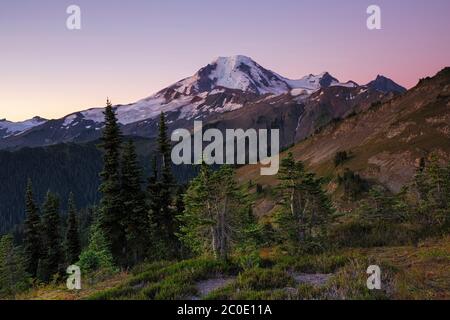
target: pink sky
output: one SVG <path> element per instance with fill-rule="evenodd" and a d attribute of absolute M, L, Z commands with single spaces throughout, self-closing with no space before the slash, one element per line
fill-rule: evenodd
<path fill-rule="evenodd" d="M 364 85 L 380 73 L 409 88 L 415 85 L 419 78 L 433 75 L 444 67 L 450 65 L 450 0 L 404 0 L 388 1 L 342 0 L 318 0 L 245 1 L 190 0 L 155 1 L 133 0 L 126 2 L 115 0 L 42 1 L 18 0 L 0 2 L 0 117 L 18 121 L 37 115 L 48 118 L 58 118 L 75 111 L 102 105 L 108 95 L 114 103 L 130 103 L 145 97 L 181 79 L 191 75 L 218 56 L 241 54 L 249 56 L 263 66 L 289 78 L 299 78 L 307 74 L 328 71 L 342 81 L 353 80 Z M 82 31 L 68 31 L 65 26 L 67 5 L 77 3 L 82 8 Z M 380 5 L 382 12 L 382 30 L 370 31 L 366 28 L 366 7 L 371 4 Z"/>

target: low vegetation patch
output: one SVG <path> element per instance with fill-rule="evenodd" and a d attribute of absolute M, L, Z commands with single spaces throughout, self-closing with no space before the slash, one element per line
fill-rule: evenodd
<path fill-rule="evenodd" d="M 197 294 L 196 283 L 219 275 L 227 275 L 235 273 L 238 269 L 230 262 L 215 260 L 211 258 L 198 258 L 176 262 L 158 262 L 150 264 L 145 264 L 133 270 L 134 276 L 124 283 L 114 288 L 97 293 L 88 298 L 98 300 L 123 299 L 159 299 L 163 300 L 172 299 L 183 299 Z"/>

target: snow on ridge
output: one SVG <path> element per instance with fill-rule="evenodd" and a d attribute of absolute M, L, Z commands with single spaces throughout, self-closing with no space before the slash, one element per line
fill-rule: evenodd
<path fill-rule="evenodd" d="M 354 88 L 358 87 L 358 84 L 352 81 L 349 81 L 345 83 L 333 83 L 329 86 L 337 86 L 350 88 Z"/>
<path fill-rule="evenodd" d="M 183 94 L 188 94 L 188 95 L 193 93 L 193 89 L 196 88 L 196 84 L 199 79 L 199 76 L 197 72 L 195 75 L 184 79 L 178 82 L 174 85 L 172 86 L 176 86 L 176 91 Z"/>
<path fill-rule="evenodd" d="M 122 106 L 117 108 L 116 112 L 119 122 L 124 125 L 132 123 L 141 120 L 147 119 L 151 119 L 155 118 L 159 116 L 161 112 L 165 112 L 165 113 L 177 110 L 179 108 L 189 103 L 192 97 L 188 96 L 183 96 L 178 99 L 174 99 L 167 103 L 163 97 L 156 97 L 141 100 L 132 105 Z"/>
<path fill-rule="evenodd" d="M 67 116 L 64 120 L 64 121 L 62 125 L 63 127 L 67 127 L 71 125 L 72 123 L 76 118 L 77 117 L 76 114 L 74 114 Z"/>
<path fill-rule="evenodd" d="M 304 88 L 295 88 L 290 91 L 290 93 L 292 96 L 309 95 L 311 92 L 312 91 Z"/>
<path fill-rule="evenodd" d="M 329 86 L 348 87 L 356 87 L 357 85 L 355 82 L 351 81 L 344 83 L 339 82 L 338 80 L 333 77 L 327 72 L 323 72 L 323 73 L 316 75 L 311 74 L 303 77 L 303 78 L 295 80 L 284 78 L 284 80 L 292 87 L 291 94 L 294 96 L 302 94 L 311 94 L 317 91 L 322 88 L 321 82 L 323 78 L 327 76 L 330 77 L 331 82 L 330 82 Z"/>
<path fill-rule="evenodd" d="M 4 120 L 0 120 L 0 130 L 2 129 L 6 129 L 6 133 L 9 135 L 16 135 L 22 133 L 31 129 L 48 121 L 46 120 L 38 117 L 34 117 L 34 118 L 19 122 L 15 122 L 9 121 L 5 119 Z"/>
<path fill-rule="evenodd" d="M 164 97 L 157 95 L 153 96 L 140 100 L 133 104 L 116 106 L 116 115 L 119 123 L 125 125 L 133 123 L 138 121 L 158 118 L 161 112 L 167 113 L 180 110 L 183 116 L 187 117 L 191 117 L 196 113 L 194 108 L 204 102 L 204 98 L 194 103 L 191 102 L 192 96 L 182 96 L 176 99 L 171 100 L 167 102 Z M 80 112 L 81 116 L 86 120 L 92 121 L 96 123 L 100 123 L 104 122 L 104 108 L 93 108 L 88 110 Z M 65 119 L 64 125 L 67 126 L 75 120 L 75 117 L 70 116 Z"/>
<path fill-rule="evenodd" d="M 93 108 L 80 112 L 84 119 L 94 121 L 92 122 L 100 123 L 104 122 L 104 116 L 103 111 L 104 113 L 104 108 L 98 107 L 100 108 Z"/>

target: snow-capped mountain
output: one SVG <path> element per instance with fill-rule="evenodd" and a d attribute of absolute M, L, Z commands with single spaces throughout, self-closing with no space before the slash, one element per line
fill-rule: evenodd
<path fill-rule="evenodd" d="M 15 135 L 18 135 L 27 131 L 34 127 L 38 126 L 46 122 L 48 120 L 38 117 L 34 117 L 34 118 L 27 120 L 19 122 L 15 122 L 9 121 L 5 119 L 0 119 L 0 138 L 4 138 Z"/>
<path fill-rule="evenodd" d="M 348 84 L 341 83 L 326 72 L 319 75 L 310 75 L 297 80 L 288 79 L 281 76 L 272 71 L 265 69 L 250 58 L 242 55 L 228 57 L 220 57 L 205 67 L 201 69 L 193 76 L 183 80 L 172 86 L 178 93 L 190 95 L 193 93 L 197 94 L 206 92 L 210 92 L 215 89 L 219 90 L 222 88 L 239 90 L 245 92 L 249 92 L 260 95 L 276 95 L 283 94 L 295 89 L 304 89 L 313 92 L 323 87 L 334 85 L 348 86 Z"/>
<path fill-rule="evenodd" d="M 238 109 L 244 106 L 243 100 L 257 100 L 263 98 L 290 93 L 295 96 L 302 95 L 309 95 L 324 87 L 334 86 L 353 87 L 358 85 L 353 82 L 341 83 L 327 72 L 317 75 L 309 75 L 297 80 L 288 79 L 262 67 L 250 58 L 242 55 L 228 57 L 220 57 L 201 69 L 194 75 L 170 86 L 149 97 L 132 104 L 117 107 L 116 112 L 120 123 L 124 125 L 147 119 L 154 119 L 162 112 L 168 113 L 179 112 L 179 118 L 188 119 L 202 117 L 206 113 L 217 112 L 221 113 Z M 80 112 L 81 119 L 71 114 L 70 119 L 65 121 L 64 126 L 70 126 L 70 121 L 77 122 L 83 119 L 93 121 L 97 123 L 103 121 L 103 107 L 98 109 L 92 109 Z"/>
<path fill-rule="evenodd" d="M 286 78 L 274 72 L 264 68 L 249 57 L 239 55 L 230 57 L 219 57 L 201 69 L 192 76 L 184 79 L 146 98 L 131 104 L 115 106 L 117 117 L 124 134 L 148 137 L 153 137 L 157 129 L 157 119 L 161 112 L 165 113 L 171 126 L 189 127 L 195 119 L 207 122 L 229 112 L 237 112 L 250 106 L 266 106 L 275 107 L 279 105 L 301 105 L 313 96 L 317 97 L 322 90 L 329 90 L 336 88 L 333 92 L 341 93 L 347 95 L 353 89 L 351 95 L 358 95 L 357 90 L 373 90 L 369 87 L 361 87 L 353 81 L 342 83 L 327 72 L 316 75 L 311 74 L 296 80 Z M 36 126 L 31 126 L 25 131 L 14 131 L 9 128 L 8 135 L 0 136 L 0 148 L 19 148 L 23 146 L 34 146 L 49 145 L 64 142 L 84 142 L 96 139 L 100 136 L 104 117 L 103 113 L 104 107 L 99 107 L 77 112 L 60 119 L 39 122 L 35 120 Z M 337 109 L 342 110 L 351 105 L 351 100 L 345 103 Z M 335 116 L 332 111 L 330 117 Z M 13 123 L 8 125 L 13 128 Z"/>

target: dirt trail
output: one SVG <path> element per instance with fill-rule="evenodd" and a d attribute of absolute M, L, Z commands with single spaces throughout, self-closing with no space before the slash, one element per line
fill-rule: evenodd
<path fill-rule="evenodd" d="M 334 274 L 318 274 L 320 273 L 315 274 L 295 273 L 292 275 L 298 284 L 307 284 L 318 287 L 323 286 L 324 286 L 333 275 Z"/>
<path fill-rule="evenodd" d="M 217 277 L 219 278 L 214 278 L 198 282 L 196 285 L 198 293 L 198 296 L 195 296 L 189 298 L 192 300 L 198 300 L 207 295 L 211 292 L 218 289 L 228 285 L 236 279 L 236 277 Z"/>

